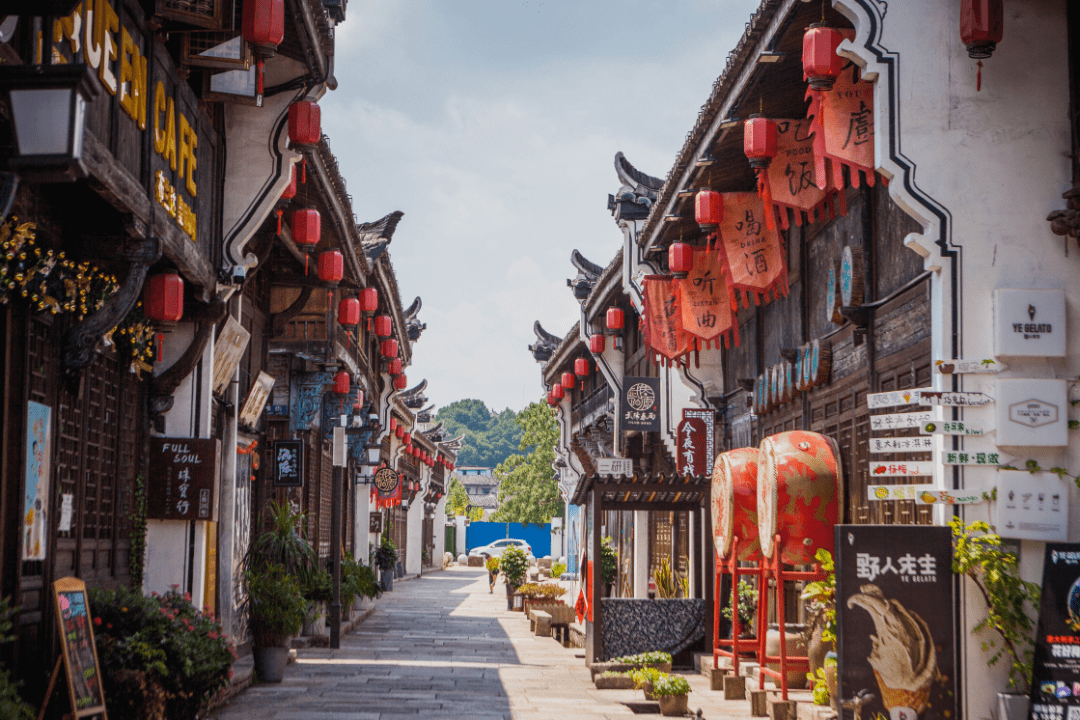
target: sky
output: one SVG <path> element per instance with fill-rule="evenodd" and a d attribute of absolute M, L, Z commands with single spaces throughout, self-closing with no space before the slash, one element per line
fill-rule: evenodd
<path fill-rule="evenodd" d="M 565 281 L 577 273 L 569 261 L 572 249 L 605 267 L 621 246 L 622 236 L 605 205 L 619 186 L 613 163 L 618 150 L 641 171 L 663 179 L 759 0 L 670 0 L 666 2 L 578 0 L 527 2 L 507 0 L 350 0 L 345 23 L 337 28 L 335 75 L 340 85 L 321 100 L 323 130 L 339 162 L 359 222 L 373 221 L 397 209 L 405 213 L 389 247 L 404 307 L 421 296 L 420 320 L 427 324 L 406 371 L 410 387 L 427 378 L 426 396 L 439 407 L 460 399 L 479 398 L 494 410 L 519 410 L 545 396 L 539 367 L 529 352 L 535 319 L 550 333 L 564 336 L 579 318 L 580 308 Z"/>

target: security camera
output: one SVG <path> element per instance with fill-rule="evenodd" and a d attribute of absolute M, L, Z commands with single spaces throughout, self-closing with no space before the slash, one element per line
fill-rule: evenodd
<path fill-rule="evenodd" d="M 231 276 L 232 284 L 241 286 L 246 278 L 247 271 L 247 267 L 243 265 L 234 265 L 231 269 Z"/>

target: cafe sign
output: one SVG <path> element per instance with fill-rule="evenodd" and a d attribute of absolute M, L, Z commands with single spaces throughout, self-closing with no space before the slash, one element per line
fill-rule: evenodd
<path fill-rule="evenodd" d="M 1066 353 L 1065 300 L 1064 290 L 1024 289 L 996 289 L 994 293 L 994 311 L 995 355 L 1006 356 L 1064 357 Z"/>
<path fill-rule="evenodd" d="M 174 438 L 150 438 L 150 456 L 146 498 L 147 518 L 159 520 L 217 520 L 217 490 L 219 475 L 219 464 L 218 460 L 220 441 L 216 439 Z"/>
<path fill-rule="evenodd" d="M 660 432 L 660 379 L 651 377 L 624 377 L 619 406 L 621 431 Z"/>
<path fill-rule="evenodd" d="M 1067 381 L 1063 379 L 1010 379 L 997 379 L 997 410 L 998 444 L 1008 446 L 1026 446 L 1063 447 L 1068 445 L 1068 418 Z"/>

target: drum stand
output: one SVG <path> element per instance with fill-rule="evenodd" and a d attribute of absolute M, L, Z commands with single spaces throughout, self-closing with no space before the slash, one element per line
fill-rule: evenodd
<path fill-rule="evenodd" d="M 805 656 L 788 656 L 786 645 L 786 627 L 784 592 L 784 582 L 806 580 L 813 581 L 825 579 L 825 574 L 820 565 L 814 562 L 814 569 L 810 571 L 789 571 L 784 569 L 784 565 L 781 561 L 781 538 L 778 533 L 774 538 L 774 553 L 771 559 L 762 564 L 762 571 L 759 592 L 759 610 L 767 605 L 769 594 L 769 579 L 775 579 L 775 589 L 773 594 L 776 602 L 776 614 L 779 630 L 779 656 L 770 656 L 766 655 L 766 632 L 762 631 L 759 638 L 759 689 L 764 689 L 765 676 L 769 676 L 780 684 L 783 700 L 788 700 L 788 672 L 797 671 L 809 672 L 809 658 Z M 768 663 L 775 663 L 779 665 L 779 671 L 768 668 Z"/>
<path fill-rule="evenodd" d="M 719 657 L 731 658 L 734 675 L 739 676 L 740 655 L 756 656 L 760 660 L 758 639 L 740 638 L 741 630 L 738 608 L 738 587 L 741 575 L 753 575 L 763 579 L 764 566 L 760 558 L 749 567 L 739 567 L 738 554 L 739 537 L 733 537 L 730 558 L 726 559 L 717 557 L 717 570 L 715 582 L 713 657 L 714 669 L 719 667 Z M 731 601 L 733 610 L 731 639 L 723 639 L 719 638 L 720 613 L 723 596 L 721 588 L 721 580 L 724 573 L 732 575 Z M 756 627 L 757 637 L 762 637 L 766 627 L 765 620 L 765 604 L 760 597 L 760 589 L 765 581 L 760 578 L 758 582 L 759 594 L 756 612 Z"/>

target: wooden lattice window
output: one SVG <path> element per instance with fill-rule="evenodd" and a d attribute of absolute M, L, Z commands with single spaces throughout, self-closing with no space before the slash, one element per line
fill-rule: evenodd
<path fill-rule="evenodd" d="M 224 22 L 227 17 L 231 21 L 233 7 L 233 0 L 156 0 L 155 13 L 163 18 L 213 30 L 221 30 L 225 28 Z M 240 1 L 235 3 L 240 6 Z"/>

